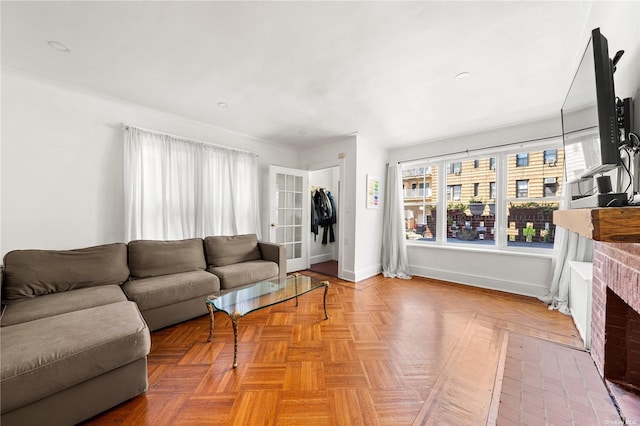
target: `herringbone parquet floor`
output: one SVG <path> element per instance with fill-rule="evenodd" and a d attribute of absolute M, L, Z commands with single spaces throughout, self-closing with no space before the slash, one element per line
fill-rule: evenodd
<path fill-rule="evenodd" d="M 495 382 L 506 333 L 513 332 L 579 348 L 582 343 L 570 318 L 546 307 L 535 299 L 415 277 L 411 280 L 387 279 L 379 276 L 354 284 L 307 271 L 332 283 L 327 297 L 329 320 L 323 320 L 322 291 L 309 292 L 300 299 L 298 308 L 292 300 L 251 314 L 239 320 L 239 342 L 238 369 L 232 369 L 233 334 L 230 322 L 224 313 L 216 313 L 216 326 L 212 342 L 207 344 L 209 319 L 205 316 L 152 333 L 152 348 L 148 359 L 149 387 L 147 392 L 87 422 L 92 425 L 115 424 L 140 425 L 337 425 L 484 424 L 496 413 Z"/>

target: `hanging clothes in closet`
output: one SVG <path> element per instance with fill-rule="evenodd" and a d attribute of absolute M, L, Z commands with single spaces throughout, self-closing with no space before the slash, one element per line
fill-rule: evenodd
<path fill-rule="evenodd" d="M 311 217 L 311 230 L 314 235 L 314 242 L 319 232 L 319 228 L 323 228 L 322 244 L 327 244 L 327 241 L 331 242 L 335 242 L 335 237 L 333 225 L 337 221 L 335 200 L 331 192 L 323 188 L 319 188 L 312 191 L 312 202 L 311 206 L 312 210 Z"/>

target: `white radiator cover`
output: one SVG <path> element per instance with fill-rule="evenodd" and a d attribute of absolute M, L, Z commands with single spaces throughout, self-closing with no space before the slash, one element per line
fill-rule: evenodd
<path fill-rule="evenodd" d="M 593 264 L 590 262 L 569 261 L 570 269 L 569 306 L 576 327 L 585 344 L 585 349 L 589 350 L 591 341 L 591 320 L 592 298 L 592 278 Z"/>

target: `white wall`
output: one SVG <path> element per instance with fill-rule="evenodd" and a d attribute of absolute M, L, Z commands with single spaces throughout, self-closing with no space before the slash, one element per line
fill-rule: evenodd
<path fill-rule="evenodd" d="M 327 237 L 327 244 L 322 244 L 322 237 L 324 232 L 323 228 L 319 227 L 319 232 L 315 240 L 313 234 L 310 235 L 309 252 L 310 259 L 310 264 L 320 263 L 332 260 L 338 260 L 338 249 L 339 239 L 337 223 L 333 226 L 334 230 L 335 242 L 331 243 Z M 309 172 L 309 186 L 323 188 L 332 194 L 336 203 L 336 207 L 339 200 L 339 195 L 338 191 L 340 171 L 338 167 L 333 167 Z M 341 218 L 336 217 L 338 222 Z"/>
<path fill-rule="evenodd" d="M 636 132 L 640 123 L 640 1 L 615 1 L 613 2 L 593 2 L 591 11 L 586 27 L 586 32 L 583 36 L 586 44 L 592 29 L 599 27 L 602 34 L 608 39 L 609 54 L 612 58 L 618 50 L 624 50 L 625 52 L 617 67 L 617 71 L 614 75 L 616 95 L 621 98 L 631 97 L 635 99 Z"/>
<path fill-rule="evenodd" d="M 401 162 L 456 153 L 463 153 L 467 150 L 480 149 L 520 142 L 524 142 L 540 138 L 560 136 L 562 132 L 559 104 L 557 116 L 535 122 L 525 123 L 478 133 L 461 136 L 453 138 L 419 144 L 399 149 L 391 150 L 389 154 L 391 162 Z"/>
<path fill-rule="evenodd" d="M 386 166 L 388 155 L 387 149 L 372 142 L 364 135 L 359 134 L 357 138 L 357 167 L 356 190 L 355 257 L 354 280 L 359 281 L 375 275 L 381 272 L 381 253 L 382 237 L 384 196 L 386 179 Z M 381 201 L 378 209 L 367 208 L 367 175 L 377 177 L 380 182 L 380 191 Z"/>
<path fill-rule="evenodd" d="M 297 165 L 297 154 L 293 150 L 260 140 L 115 99 L 66 87 L 36 77 L 2 69 L 1 192 L 2 219 L 0 249 L 3 255 L 10 250 L 26 248 L 59 249 L 76 248 L 124 240 L 123 190 L 123 144 L 121 123 L 162 131 L 206 142 L 248 150 L 258 153 L 265 186 L 268 181 L 267 165 L 272 163 L 292 167 Z M 268 228 L 267 209 L 263 209 L 262 234 L 266 239 Z M 263 206 L 266 188 L 261 188 Z"/>
<path fill-rule="evenodd" d="M 376 175 L 384 182 L 387 157 L 387 150 L 383 147 L 368 141 L 366 137 L 358 134 L 344 137 L 300 152 L 300 162 L 303 169 L 316 170 L 338 164 L 342 169 L 340 198 L 342 202 L 339 208 L 339 231 L 342 236 L 340 249 L 343 254 L 339 262 L 340 278 L 351 281 L 360 281 L 381 272 L 381 255 L 382 204 L 379 210 L 366 209 L 366 174 Z"/>
<path fill-rule="evenodd" d="M 583 38 L 586 42 L 590 36 L 590 31 L 594 28 L 600 27 L 602 33 L 608 40 L 609 55 L 613 57 L 618 50 L 626 51 L 618 64 L 614 78 L 616 95 L 621 99 L 629 97 L 634 98 L 635 133 L 640 132 L 640 1 L 626 1 L 624 2 L 593 2 Z M 623 173 L 622 180 L 617 188 L 618 176 L 617 172 L 613 171 L 606 174 L 611 176 L 614 190 L 622 192 L 628 186 L 628 180 Z M 640 173 L 639 169 L 634 173 Z M 632 188 L 629 192 L 630 196 Z"/>
<path fill-rule="evenodd" d="M 539 256 L 528 253 L 506 252 L 498 254 L 487 250 L 481 250 L 470 248 L 453 248 L 449 246 L 441 247 L 421 245 L 408 245 L 408 254 L 411 271 L 414 275 L 427 277 L 501 291 L 532 296 L 541 296 L 547 293 L 551 261 L 550 255 Z"/>
<path fill-rule="evenodd" d="M 339 266 L 338 273 L 340 278 L 355 281 L 356 234 L 355 230 L 356 216 L 356 170 L 357 166 L 356 153 L 357 135 L 348 135 L 311 148 L 304 149 L 299 152 L 299 160 L 300 168 L 308 170 L 317 170 L 337 166 L 340 171 L 340 191 L 338 203 L 338 223 L 337 230 L 340 237 L 338 242 L 339 258 Z"/>

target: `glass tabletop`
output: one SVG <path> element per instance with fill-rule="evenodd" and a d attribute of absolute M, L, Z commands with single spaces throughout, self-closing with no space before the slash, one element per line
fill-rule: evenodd
<path fill-rule="evenodd" d="M 328 282 L 312 277 L 296 274 L 288 276 L 284 279 L 280 280 L 276 279 L 259 282 L 250 286 L 231 291 L 218 297 L 214 296 L 207 298 L 206 303 L 212 305 L 216 310 L 224 312 L 228 315 L 237 315 L 244 316 L 251 312 L 289 300 L 318 288 L 328 286 Z"/>

